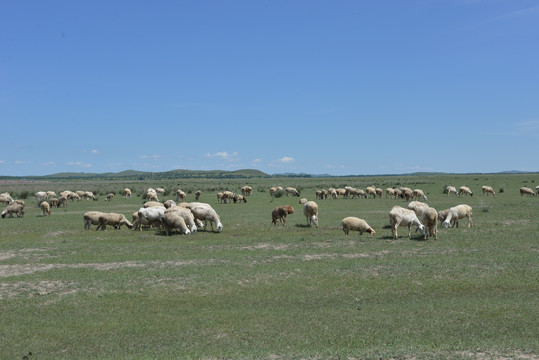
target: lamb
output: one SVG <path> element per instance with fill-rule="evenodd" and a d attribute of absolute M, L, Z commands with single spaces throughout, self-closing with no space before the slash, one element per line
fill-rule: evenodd
<path fill-rule="evenodd" d="M 495 192 L 491 186 L 482 186 L 482 189 L 483 195 L 487 194 L 487 197 L 489 194 L 493 194 L 491 195 L 495 196 Z"/>
<path fill-rule="evenodd" d="M 473 196 L 473 194 L 471 190 L 467 187 L 465 186 L 461 186 L 459 189 L 459 196 L 463 194 L 467 196 Z"/>
<path fill-rule="evenodd" d="M 313 221 L 316 226 L 318 229 L 318 206 L 316 202 L 312 201 L 308 201 L 304 206 L 303 208 L 303 212 L 307 219 L 307 223 L 310 227 Z"/>
<path fill-rule="evenodd" d="M 110 193 L 106 195 L 105 201 L 110 201 L 114 199 L 115 195 L 114 193 Z"/>
<path fill-rule="evenodd" d="M 428 207 L 421 215 L 421 222 L 425 227 L 424 240 L 428 240 L 428 236 L 434 237 L 434 240 L 437 240 L 437 230 L 438 214 L 436 210 L 432 207 Z"/>
<path fill-rule="evenodd" d="M 296 196 L 299 197 L 300 195 L 299 191 L 296 190 L 296 188 L 290 187 L 286 187 L 285 190 L 287 198 L 290 193 L 292 196 Z"/>
<path fill-rule="evenodd" d="M 520 190 L 520 195 L 523 196 L 525 194 L 529 196 L 535 196 L 535 195 L 534 191 L 530 188 L 526 187 L 521 187 Z"/>
<path fill-rule="evenodd" d="M 205 222 L 210 221 L 212 228 L 213 232 L 213 223 L 216 223 L 217 232 L 221 232 L 223 228 L 219 215 L 216 212 L 209 204 L 205 203 L 195 202 L 188 203 L 188 207 L 191 211 L 196 219 L 200 220 Z"/>
<path fill-rule="evenodd" d="M 13 203 L 9 205 L 2 211 L 1 218 L 5 218 L 7 214 L 9 217 L 13 217 L 13 214 L 16 214 L 18 218 L 19 217 L 23 217 L 25 213 L 23 205 L 17 203 Z"/>
<path fill-rule="evenodd" d="M 450 194 L 455 194 L 453 195 L 457 196 L 459 195 L 457 189 L 455 187 L 451 186 L 447 186 L 446 190 L 449 197 Z"/>
<path fill-rule="evenodd" d="M 398 239 L 398 235 L 397 228 L 400 226 L 404 226 L 408 227 L 408 235 L 411 239 L 411 226 L 414 225 L 416 226 L 416 232 L 418 229 L 423 237 L 425 233 L 424 230 L 424 226 L 419 220 L 416 214 L 413 210 L 403 208 L 399 206 L 394 206 L 389 213 L 390 223 L 394 239 Z"/>
<path fill-rule="evenodd" d="M 420 218 L 423 213 L 429 206 L 425 203 L 424 203 L 417 201 L 413 201 L 408 204 L 408 209 L 413 210 L 419 218 Z"/>
<path fill-rule="evenodd" d="M 233 198 L 233 202 L 236 203 L 241 203 L 243 201 L 245 204 L 247 201 L 245 197 L 246 196 L 240 195 L 235 195 Z"/>
<path fill-rule="evenodd" d="M 142 225 L 160 225 L 163 216 L 165 211 L 165 207 L 164 206 L 160 207 L 143 207 L 139 209 L 138 213 L 138 217 L 134 225 L 133 225 L 135 229 L 142 230 Z"/>
<path fill-rule="evenodd" d="M 50 217 L 51 213 L 50 208 L 50 204 L 48 202 L 44 201 L 40 203 L 40 209 L 42 210 L 43 216 L 49 215 Z"/>
<path fill-rule="evenodd" d="M 293 214 L 294 212 L 293 206 L 285 205 L 284 206 L 280 206 L 276 207 L 272 210 L 272 222 L 275 226 L 276 225 L 278 220 L 284 225 L 282 226 L 286 226 L 286 216 L 289 214 Z"/>
<path fill-rule="evenodd" d="M 163 216 L 162 222 L 165 229 L 166 235 L 168 236 L 172 234 L 172 230 L 176 229 L 180 229 L 180 232 L 186 235 L 191 234 L 187 226 L 183 217 L 179 213 L 174 211 L 169 211 L 171 212 L 166 212 Z"/>
<path fill-rule="evenodd" d="M 357 231 L 360 233 L 360 237 L 364 231 L 370 233 L 373 237 L 375 234 L 375 230 L 370 226 L 369 226 L 365 220 L 355 217 L 347 217 L 342 220 L 341 224 L 344 232 L 347 237 L 350 230 Z"/>
<path fill-rule="evenodd" d="M 115 213 L 104 213 L 98 216 L 98 226 L 96 230 L 100 229 L 105 232 L 107 225 L 112 226 L 116 229 L 120 229 L 122 225 L 126 225 L 130 230 L 133 226 L 127 219 L 123 214 Z"/>
<path fill-rule="evenodd" d="M 197 227 L 193 213 L 187 208 L 186 208 L 179 206 L 174 206 L 164 211 L 165 215 L 170 212 L 175 212 L 179 214 L 183 219 L 186 225 L 187 224 L 188 224 L 190 229 L 190 233 L 196 234 L 197 230 Z M 164 221 L 164 219 L 161 220 Z"/>
<path fill-rule="evenodd" d="M 125 188 L 123 191 L 123 194 L 124 198 L 130 198 L 132 193 L 130 189 L 129 188 Z"/>
<path fill-rule="evenodd" d="M 468 219 L 468 227 L 473 226 L 472 219 L 472 209 L 469 205 L 461 204 L 450 208 L 446 217 L 442 224 L 447 229 L 451 224 L 451 227 L 458 226 L 458 220 L 467 217 Z"/>
<path fill-rule="evenodd" d="M 424 193 L 423 190 L 419 189 L 414 189 L 413 192 L 413 196 L 417 198 L 418 199 L 424 199 L 422 200 L 427 201 L 427 197 Z"/>

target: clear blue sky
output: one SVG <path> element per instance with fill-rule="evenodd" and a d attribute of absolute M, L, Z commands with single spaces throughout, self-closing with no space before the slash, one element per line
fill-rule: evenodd
<path fill-rule="evenodd" d="M 215 170 L 259 169 L 270 174 L 289 172 L 339 175 L 405 173 L 419 171 L 459 172 L 539 171 L 539 0 L 459 0 L 319 1 L 315 0 L 235 1 L 19 1 L 0 1 L 0 121 L 2 128 L 0 160 L 0 175 L 41 175 L 65 172 L 169 171 L 174 169 Z"/>

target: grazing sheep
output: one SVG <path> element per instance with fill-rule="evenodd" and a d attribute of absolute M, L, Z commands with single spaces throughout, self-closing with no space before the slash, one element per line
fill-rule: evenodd
<path fill-rule="evenodd" d="M 449 212 L 449 209 L 445 209 L 438 212 L 438 220 L 440 221 L 441 225 L 445 220 L 446 219 Z"/>
<path fill-rule="evenodd" d="M 355 190 L 352 194 L 352 198 L 353 200 L 356 196 L 360 199 L 363 198 L 367 198 L 366 194 L 364 193 L 366 192 L 361 189 L 355 189 Z"/>
<path fill-rule="evenodd" d="M 290 193 L 292 196 L 296 196 L 299 197 L 300 195 L 299 191 L 292 187 L 286 187 L 285 190 L 287 198 Z"/>
<path fill-rule="evenodd" d="M 226 203 L 226 199 L 223 192 L 219 192 L 216 194 L 218 203 Z"/>
<path fill-rule="evenodd" d="M 47 193 L 44 191 L 39 191 L 34 194 L 34 195 L 36 203 L 40 203 L 45 200 L 47 200 Z"/>
<path fill-rule="evenodd" d="M 473 226 L 472 219 L 472 208 L 468 205 L 462 204 L 450 208 L 446 217 L 442 224 L 447 229 L 451 224 L 451 227 L 458 226 L 458 220 L 467 217 L 468 219 L 468 227 Z"/>
<path fill-rule="evenodd" d="M 105 201 L 110 201 L 114 199 L 115 195 L 114 193 L 110 193 L 106 195 Z"/>
<path fill-rule="evenodd" d="M 376 198 L 376 188 L 373 186 L 368 186 L 365 190 L 367 197 L 368 197 L 372 196 L 372 198 Z"/>
<path fill-rule="evenodd" d="M 40 203 L 40 209 L 42 210 L 43 216 L 49 215 L 49 216 L 51 215 L 50 204 L 48 202 L 44 201 Z"/>
<path fill-rule="evenodd" d="M 248 196 L 252 195 L 252 187 L 250 186 L 243 186 L 241 189 L 241 191 L 243 196 Z"/>
<path fill-rule="evenodd" d="M 301 198 L 298 203 L 300 204 L 304 204 L 308 202 L 308 199 L 306 198 Z"/>
<path fill-rule="evenodd" d="M 434 237 L 434 240 L 437 240 L 437 230 L 438 214 L 436 210 L 432 207 L 428 207 L 421 215 L 421 222 L 425 228 L 424 240 L 427 240 L 429 236 Z"/>
<path fill-rule="evenodd" d="M 25 205 L 25 201 L 23 200 L 14 200 L 10 203 L 13 204 L 19 204 L 23 206 L 24 207 Z"/>
<path fill-rule="evenodd" d="M 399 188 L 394 188 L 395 198 L 396 199 L 398 199 L 402 197 L 402 190 Z"/>
<path fill-rule="evenodd" d="M 465 194 L 463 195 L 469 196 L 473 196 L 473 194 L 471 190 L 467 187 L 465 186 L 461 186 L 459 189 L 459 196 Z"/>
<path fill-rule="evenodd" d="M 25 213 L 23 205 L 16 203 L 12 203 L 7 206 L 2 212 L 1 217 L 4 218 L 8 215 L 10 215 L 7 217 L 13 217 L 13 214 L 16 214 L 18 218 L 19 217 L 23 217 Z"/>
<path fill-rule="evenodd" d="M 174 206 L 176 206 L 176 203 L 172 200 L 168 200 L 162 205 L 167 209 L 168 209 Z"/>
<path fill-rule="evenodd" d="M 123 191 L 123 194 L 124 198 L 130 198 L 132 193 L 130 189 L 129 188 L 125 188 Z"/>
<path fill-rule="evenodd" d="M 395 189 L 391 188 L 387 188 L 386 191 L 386 198 L 395 198 Z"/>
<path fill-rule="evenodd" d="M 294 208 L 288 205 L 283 205 L 285 206 L 281 206 L 275 207 L 272 211 L 272 222 L 275 226 L 277 224 L 277 220 L 278 220 L 284 225 L 282 226 L 286 226 L 286 216 L 289 214 L 293 214 L 294 212 Z"/>
<path fill-rule="evenodd" d="M 277 188 L 275 187 L 270 187 L 269 192 L 270 196 L 273 197 L 274 197 L 277 191 Z"/>
<path fill-rule="evenodd" d="M 145 208 L 156 207 L 160 208 L 161 207 L 165 207 L 163 203 L 155 201 L 148 201 L 143 204 L 144 209 Z"/>
<path fill-rule="evenodd" d="M 142 225 L 151 225 L 149 226 L 155 225 L 159 227 L 160 224 L 165 211 L 165 207 L 164 206 L 160 207 L 143 207 L 139 209 L 138 213 L 138 217 L 133 225 L 136 230 L 142 230 Z"/>
<path fill-rule="evenodd" d="M 1 195 L 0 196 L 0 203 L 3 203 L 4 205 L 8 205 L 13 202 L 13 200 L 10 196 L 8 197 L 3 194 Z"/>
<path fill-rule="evenodd" d="M 164 188 L 157 188 L 155 189 L 158 195 L 164 195 L 166 191 L 165 190 Z"/>
<path fill-rule="evenodd" d="M 236 203 L 241 203 L 243 201 L 245 204 L 247 201 L 247 199 L 242 195 L 238 195 L 238 194 L 233 197 L 233 202 Z"/>
<path fill-rule="evenodd" d="M 375 190 L 377 197 L 381 198 L 383 195 L 383 190 L 380 188 L 376 188 Z"/>
<path fill-rule="evenodd" d="M 402 190 L 401 197 L 402 197 L 407 201 L 411 201 L 409 200 L 413 199 L 413 191 L 411 189 L 405 188 L 406 189 Z"/>
<path fill-rule="evenodd" d="M 446 190 L 447 192 L 448 197 L 450 194 L 454 194 L 456 196 L 460 195 L 459 194 L 457 190 L 454 186 L 447 186 Z"/>
<path fill-rule="evenodd" d="M 483 195 L 487 194 L 487 197 L 489 194 L 493 194 L 491 195 L 495 196 L 495 192 L 493 188 L 490 186 L 482 186 L 482 191 Z"/>
<path fill-rule="evenodd" d="M 62 196 L 58 199 L 58 203 L 57 207 L 59 208 L 60 207 L 64 207 L 67 211 L 67 199 L 68 201 L 67 197 L 63 196 Z"/>
<path fill-rule="evenodd" d="M 49 203 L 51 207 L 55 207 L 58 208 L 59 200 L 58 198 L 51 198 L 50 200 L 49 198 Z"/>
<path fill-rule="evenodd" d="M 190 229 L 190 233 L 196 234 L 197 230 L 197 227 L 194 216 L 190 209 L 179 206 L 174 206 L 164 211 L 165 215 L 170 212 L 175 212 L 179 214 L 183 219 L 186 224 L 188 224 L 188 225 Z"/>
<path fill-rule="evenodd" d="M 539 195 L 539 186 L 536 186 L 536 194 Z"/>
<path fill-rule="evenodd" d="M 103 212 L 93 211 L 89 211 L 83 214 L 84 224 L 84 229 L 86 230 L 90 230 L 90 225 L 98 225 L 99 217 L 104 214 Z"/>
<path fill-rule="evenodd" d="M 145 198 L 148 201 L 154 201 L 158 202 L 159 200 L 157 194 L 152 192 L 147 192 Z"/>
<path fill-rule="evenodd" d="M 424 193 L 423 190 L 419 189 L 414 189 L 413 192 L 413 196 L 418 199 L 423 199 L 421 200 L 427 201 L 427 197 Z"/>
<path fill-rule="evenodd" d="M 535 195 L 534 191 L 530 188 L 526 187 L 521 187 L 520 190 L 520 195 L 523 196 L 525 194 L 529 196 L 535 196 Z"/>
<path fill-rule="evenodd" d="M 425 203 L 424 203 L 417 201 L 413 201 L 408 204 L 408 209 L 413 210 L 419 218 L 420 218 L 422 214 L 429 206 Z"/>
<path fill-rule="evenodd" d="M 56 193 L 53 191 L 48 191 L 46 192 L 47 194 L 47 199 L 49 199 L 49 200 L 54 197 L 57 197 Z"/>
<path fill-rule="evenodd" d="M 219 215 L 216 212 L 209 204 L 205 203 L 195 202 L 188 203 L 188 207 L 191 211 L 196 219 L 203 221 L 207 223 L 209 220 L 212 227 L 213 232 L 213 223 L 216 223 L 217 232 L 221 232 L 223 228 Z"/>
<path fill-rule="evenodd" d="M 328 192 L 332 199 L 336 199 L 338 198 L 338 194 L 335 188 L 330 188 L 329 187 Z"/>
<path fill-rule="evenodd" d="M 81 198 L 84 198 L 86 200 L 93 199 L 91 200 L 97 201 L 97 199 L 93 193 L 94 192 L 86 191 L 81 195 Z"/>
<path fill-rule="evenodd" d="M 234 192 L 228 190 L 223 192 L 223 196 L 225 200 L 225 203 L 228 203 L 228 200 L 233 200 L 235 196 Z"/>
<path fill-rule="evenodd" d="M 176 201 L 184 201 L 187 196 L 187 195 L 183 190 L 179 189 L 177 190 L 176 191 Z"/>
<path fill-rule="evenodd" d="M 303 212 L 307 219 L 307 223 L 310 227 L 313 221 L 316 226 L 318 229 L 318 206 L 316 202 L 312 201 L 308 201 L 304 206 L 303 208 Z"/>
<path fill-rule="evenodd" d="M 341 222 L 342 227 L 344 232 L 347 237 L 350 230 L 357 231 L 360 233 L 360 237 L 364 231 L 370 233 L 373 237 L 375 234 L 375 230 L 367 224 L 365 220 L 355 217 L 345 217 Z"/>
<path fill-rule="evenodd" d="M 100 229 L 105 232 L 107 225 L 111 226 L 115 229 L 120 229 L 122 225 L 126 225 L 130 230 L 133 226 L 127 219 L 123 214 L 115 213 L 102 213 L 98 218 L 98 226 L 96 230 Z"/>
<path fill-rule="evenodd" d="M 191 234 L 187 226 L 183 217 L 179 213 L 174 211 L 166 212 L 163 216 L 162 221 L 167 236 L 171 235 L 174 229 L 180 229 L 180 233 L 186 235 Z"/>
<path fill-rule="evenodd" d="M 198 201 L 199 201 L 199 200 L 201 196 L 202 192 L 201 190 L 197 190 L 195 193 L 195 200 Z"/>
<path fill-rule="evenodd" d="M 400 226 L 404 226 L 408 227 L 408 235 L 411 239 L 411 226 L 413 225 L 417 226 L 416 231 L 419 230 L 422 236 L 424 236 L 424 226 L 419 220 L 416 214 L 413 210 L 403 208 L 399 206 L 394 206 L 389 213 L 390 223 L 394 239 L 398 239 L 398 235 L 397 228 Z"/>

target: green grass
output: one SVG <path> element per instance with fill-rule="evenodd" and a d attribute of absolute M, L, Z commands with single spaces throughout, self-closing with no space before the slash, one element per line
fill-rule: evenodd
<path fill-rule="evenodd" d="M 172 182 L 0 184 L 0 192 L 90 190 L 131 187 L 134 194 L 142 193 L 147 186 L 203 190 L 202 201 L 210 203 L 220 215 L 224 228 L 222 233 L 200 230 L 195 236 L 166 236 L 157 230 L 132 231 L 128 229 L 84 232 L 82 214 L 89 210 L 123 212 L 129 219 L 142 203 L 141 198 L 88 201 L 69 203 L 68 209 L 54 209 L 51 217 L 43 217 L 29 196 L 25 218 L 0 219 L 0 359 L 15 359 L 30 353 L 32 359 L 166 359 L 171 358 L 234 359 L 403 359 L 538 358 L 539 329 L 539 224 L 537 220 L 539 198 L 520 197 L 518 189 L 539 182 L 539 175 L 469 175 L 357 178 L 210 180 Z M 272 185 L 295 186 L 305 198 L 314 199 L 314 190 L 324 187 L 408 186 L 425 190 L 429 205 L 441 210 L 463 202 L 473 206 L 474 227 L 466 228 L 467 220 L 461 221 L 459 228 L 439 229 L 439 241 L 423 241 L 418 234 L 409 239 L 404 228 L 399 228 L 399 240 L 392 240 L 387 214 L 393 205 L 407 206 L 405 201 L 388 199 L 320 200 L 320 228 L 308 228 L 297 197 L 271 199 L 267 190 Z M 375 237 L 353 233 L 345 238 L 339 221 L 348 215 L 364 218 L 376 231 Z M 226 188 L 237 192 L 245 184 L 253 186 L 254 192 L 246 204 L 218 204 L 215 193 Z M 274 206 L 290 204 L 297 211 L 287 217 L 287 227 L 272 226 L 270 213 Z M 472 198 L 456 198 L 443 195 L 443 185 L 467 185 L 475 192 Z M 481 196 L 481 184 L 505 189 L 494 198 Z M 186 200 L 194 201 L 194 190 Z"/>

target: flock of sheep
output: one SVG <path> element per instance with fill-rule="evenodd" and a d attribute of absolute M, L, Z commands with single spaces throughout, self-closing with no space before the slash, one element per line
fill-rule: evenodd
<path fill-rule="evenodd" d="M 168 236 L 176 230 L 185 235 L 196 233 L 198 228 L 204 228 L 209 221 L 213 232 L 215 223 L 217 233 L 224 229 L 219 216 L 210 204 L 199 202 L 201 191 L 197 190 L 195 194 L 195 202 L 185 202 L 186 194 L 181 190 L 176 191 L 176 201 L 168 200 L 163 203 L 159 202 L 159 195 L 166 193 L 163 188 L 149 188 L 143 197 L 146 201 L 140 209 L 132 214 L 132 223 L 123 214 L 92 211 L 84 212 L 84 229 L 88 230 L 93 225 L 97 225 L 97 230 L 105 230 L 108 225 L 118 230 L 123 224 L 130 229 L 142 230 L 142 226 L 163 228 Z M 415 226 L 426 240 L 430 237 L 437 239 L 437 224 L 439 220 L 444 227 L 458 227 L 458 220 L 468 218 L 468 227 L 473 226 L 472 217 L 472 208 L 464 203 L 439 212 L 422 201 L 427 201 L 427 197 L 422 190 L 400 187 L 385 189 L 386 198 L 403 199 L 410 202 L 406 208 L 396 205 L 389 211 L 389 219 L 393 237 L 398 238 L 397 227 L 408 227 L 408 237 L 411 237 L 411 227 Z M 59 197 L 52 191 L 40 191 L 35 193 L 35 200 L 45 216 L 51 214 L 51 207 L 67 207 L 68 200 L 76 201 L 83 199 L 97 200 L 94 194 L 88 191 L 62 191 Z M 365 197 L 383 197 L 383 189 L 370 186 L 363 190 L 347 186 L 343 188 L 320 189 L 315 192 L 316 200 L 346 198 Z M 23 217 L 25 204 L 24 200 L 14 200 L 9 193 L 2 193 L 0 197 L 0 202 L 8 206 L 2 211 L 2 217 Z M 366 232 L 373 235 L 377 232 L 364 220 L 356 217 L 346 217 L 341 221 L 342 229 L 347 237 L 350 231 L 358 231 L 360 235 Z M 244 185 L 241 189 L 241 195 L 228 191 L 217 193 L 217 203 L 238 202 L 247 202 L 247 196 L 252 195 L 252 188 Z M 306 217 L 308 226 L 318 226 L 318 203 L 302 198 L 299 203 L 303 205 L 303 213 Z M 272 223 L 286 225 L 286 216 L 295 212 L 291 205 L 277 206 L 271 211 Z M 452 186 L 447 186 L 446 191 L 448 196 L 473 196 L 472 190 L 463 185 L 458 189 Z M 288 196 L 300 196 L 299 191 L 292 187 L 270 187 L 269 192 L 272 197 L 281 191 Z M 534 191 L 527 187 L 520 187 L 520 195 L 539 196 L 539 185 Z M 482 186 L 483 195 L 496 195 L 491 186 Z M 124 198 L 131 198 L 131 190 L 127 188 L 123 191 Z M 110 193 L 105 197 L 105 201 L 114 200 L 114 194 Z"/>

